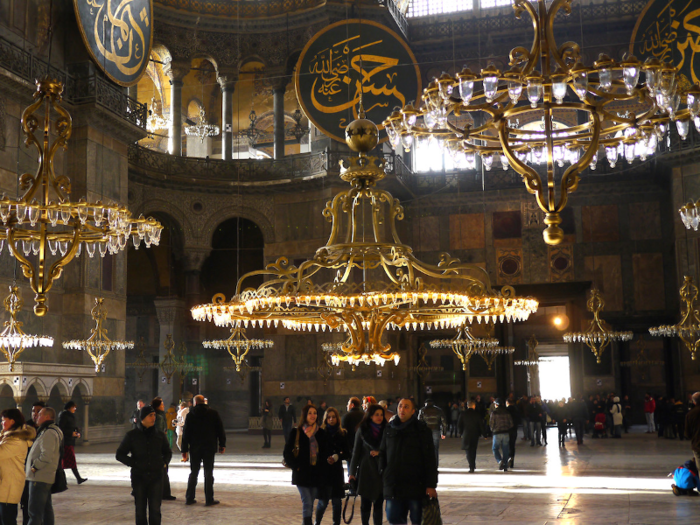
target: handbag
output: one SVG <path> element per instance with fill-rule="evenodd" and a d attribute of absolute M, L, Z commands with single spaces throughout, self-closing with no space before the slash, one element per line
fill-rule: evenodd
<path fill-rule="evenodd" d="M 297 458 L 299 453 L 299 443 L 300 431 L 301 430 L 297 429 L 294 447 L 292 451 L 294 457 Z M 289 468 L 294 470 L 295 466 L 287 464 L 286 460 L 283 459 L 282 463 L 284 467 Z"/>
<path fill-rule="evenodd" d="M 55 476 L 55 480 L 51 488 L 51 493 L 54 494 L 60 493 L 66 491 L 68 488 L 65 472 L 62 467 L 62 462 L 64 454 L 63 439 L 59 436 L 61 438 L 59 445 L 60 449 L 60 453 Z"/>
<path fill-rule="evenodd" d="M 438 498 L 425 497 L 423 504 L 421 525 L 443 525 Z"/>

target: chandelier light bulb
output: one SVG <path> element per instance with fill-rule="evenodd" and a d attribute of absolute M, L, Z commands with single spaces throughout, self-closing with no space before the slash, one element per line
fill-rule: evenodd
<path fill-rule="evenodd" d="M 690 124 L 689 120 L 681 119 L 683 120 L 676 120 L 676 125 L 679 136 L 684 140 L 686 140 L 689 132 L 689 128 Z"/>
<path fill-rule="evenodd" d="M 588 73 L 585 71 L 581 71 L 575 74 L 573 83 L 574 85 L 574 89 L 581 100 L 585 101 L 588 90 Z"/>
<path fill-rule="evenodd" d="M 555 99 L 557 104 L 562 104 L 567 92 L 567 85 L 565 79 L 560 80 L 562 81 L 553 82 L 552 87 L 552 93 Z M 535 102 L 535 108 L 537 103 Z M 539 99 L 538 95 L 537 102 Z"/>
<path fill-rule="evenodd" d="M 541 78 L 529 78 L 527 81 L 527 97 L 531 104 L 531 108 L 536 109 L 538 104 L 544 93 L 544 89 Z"/>
<path fill-rule="evenodd" d="M 612 70 L 608 68 L 603 68 L 598 70 L 599 83 L 601 90 L 606 92 L 610 90 L 612 86 L 612 82 L 613 78 Z"/>
<path fill-rule="evenodd" d="M 637 86 L 640 74 L 640 70 L 638 64 L 628 61 L 629 65 L 623 67 L 623 81 L 625 85 L 628 95 L 631 95 L 636 87 Z"/>
<path fill-rule="evenodd" d="M 611 168 L 614 168 L 617 162 L 618 158 L 618 148 L 615 144 L 615 146 L 605 146 L 606 157 L 609 162 Z"/>

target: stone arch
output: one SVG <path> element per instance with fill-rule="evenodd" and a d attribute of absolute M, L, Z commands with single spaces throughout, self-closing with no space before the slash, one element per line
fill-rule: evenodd
<path fill-rule="evenodd" d="M 48 397 L 51 389 L 47 389 L 46 385 L 39 377 L 29 378 L 26 387 L 24 390 L 26 392 L 33 385 L 38 397 Z"/>
<path fill-rule="evenodd" d="M 48 390 L 49 397 L 54 388 L 57 388 L 58 392 L 61 397 L 70 397 L 71 393 L 70 389 L 66 381 L 62 378 L 56 378 L 54 382 L 53 382 Z"/>
<path fill-rule="evenodd" d="M 252 53 L 247 55 L 240 60 L 238 67 L 240 73 L 245 65 L 251 62 L 260 62 L 266 70 L 268 67 L 268 61 L 263 56 L 256 54 Z"/>
<path fill-rule="evenodd" d="M 274 226 L 268 217 L 262 212 L 253 208 L 238 206 L 222 208 L 218 210 L 209 216 L 201 231 L 201 239 L 206 242 L 207 246 L 211 246 L 211 242 L 214 231 L 217 226 L 226 220 L 237 217 L 245 218 L 252 221 L 259 227 L 263 234 L 265 245 L 274 243 Z"/>
<path fill-rule="evenodd" d="M 187 103 L 186 108 L 187 119 L 188 118 L 194 121 L 199 115 L 199 110 L 204 108 L 206 112 L 206 109 L 200 97 L 191 97 Z"/>
<path fill-rule="evenodd" d="M 152 49 L 161 59 L 161 61 L 166 62 L 172 59 L 172 54 L 165 44 L 159 41 L 154 41 Z"/>
<path fill-rule="evenodd" d="M 74 381 L 73 389 L 70 396 L 74 396 L 77 390 L 81 396 L 92 396 L 92 392 L 88 383 L 83 379 L 78 379 L 75 383 Z"/>
<path fill-rule="evenodd" d="M 196 241 L 199 236 L 194 233 L 193 225 L 183 210 L 173 202 L 160 199 L 148 199 L 148 202 L 140 204 L 135 212 L 136 217 L 140 212 L 146 217 L 153 215 L 155 213 L 161 213 L 170 216 L 175 222 L 179 224 L 183 233 L 183 240 L 184 246 L 190 246 L 198 243 Z"/>
<path fill-rule="evenodd" d="M 8 378 L 0 378 L 0 395 L 4 395 L 4 391 L 9 388 L 12 397 L 18 396 L 18 392 L 12 380 Z"/>

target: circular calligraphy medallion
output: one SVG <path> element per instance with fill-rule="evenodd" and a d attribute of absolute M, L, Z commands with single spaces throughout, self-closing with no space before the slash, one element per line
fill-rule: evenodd
<path fill-rule="evenodd" d="M 308 119 L 322 132 L 336 141 L 345 142 L 344 130 L 348 124 L 358 118 L 360 93 L 367 118 L 377 124 L 380 132 L 384 129 L 381 124 L 391 113 L 395 107 L 419 100 L 422 88 L 420 73 L 415 57 L 405 41 L 391 29 L 373 21 L 353 19 L 332 24 L 320 31 L 306 44 L 298 60 L 294 76 L 295 88 L 300 105 Z M 380 143 L 387 140 L 386 134 L 382 131 Z"/>
<path fill-rule="evenodd" d="M 138 82 L 148 66 L 152 44 L 153 9 L 151 0 L 116 0 L 99 2 L 91 0 L 73 0 L 77 20 L 83 40 L 93 60 L 111 80 L 125 88 Z"/>

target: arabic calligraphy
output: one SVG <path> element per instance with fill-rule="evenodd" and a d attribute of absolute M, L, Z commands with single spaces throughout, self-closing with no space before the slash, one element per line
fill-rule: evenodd
<path fill-rule="evenodd" d="M 689 82 L 695 83 L 700 81 L 700 61 L 696 58 L 700 50 L 700 9 L 697 0 L 650 0 L 638 20 L 632 38 L 630 52 L 643 59 L 653 57 L 662 61 L 668 61 L 676 65 Z"/>
<path fill-rule="evenodd" d="M 122 85 L 130 85 L 136 83 L 147 67 L 151 47 L 152 0 L 73 0 L 78 17 L 83 38 L 95 61 L 111 79 Z"/>
<path fill-rule="evenodd" d="M 397 105 L 403 107 L 406 103 L 418 98 L 420 91 L 420 77 L 414 56 L 404 41 L 389 29 L 377 23 L 366 21 L 351 20 L 334 24 L 315 35 L 301 54 L 295 73 L 297 92 L 302 108 L 314 125 L 336 140 L 343 141 L 342 132 L 348 122 L 357 118 L 361 102 L 369 119 L 380 124 Z"/>

